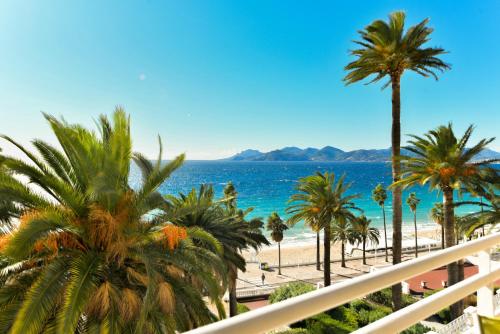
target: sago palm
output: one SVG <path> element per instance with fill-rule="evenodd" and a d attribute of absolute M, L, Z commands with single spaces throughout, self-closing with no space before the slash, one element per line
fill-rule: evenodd
<path fill-rule="evenodd" d="M 362 242 L 363 262 L 366 266 L 366 244 L 368 240 L 373 244 L 378 244 L 380 235 L 379 230 L 371 226 L 371 220 L 367 219 L 366 215 L 361 215 L 354 220 L 353 224 L 353 228 L 356 234 L 358 239 Z"/>
<path fill-rule="evenodd" d="M 111 122 L 104 115 L 98 121 L 99 133 L 45 115 L 62 150 L 40 140 L 33 141 L 36 152 L 29 151 L 9 137 L 3 137 L 26 155 L 24 160 L 1 155 L 1 163 L 10 173 L 0 175 L 0 196 L 15 204 L 19 212 L 12 218 L 18 218 L 18 223 L 3 236 L 0 248 L 2 275 L 0 279 L 0 333 L 172 333 L 189 329 L 213 321 L 215 317 L 206 306 L 203 296 L 208 296 L 221 310 L 219 282 L 224 273 L 224 267 L 218 256 L 193 243 L 193 237 L 202 237 L 202 230 L 178 227 L 156 217 L 167 205 L 156 189 L 183 163 L 183 155 L 164 165 L 159 158 L 154 164 L 139 154 L 132 155 L 129 120 L 123 110 L 117 108 Z M 142 184 L 135 190 L 128 185 L 129 169 L 133 158 L 144 171 Z"/>
<path fill-rule="evenodd" d="M 284 235 L 284 231 L 288 230 L 288 227 L 283 221 L 277 212 L 273 212 L 268 218 L 266 227 L 269 232 L 270 230 L 272 240 L 278 244 L 278 274 L 281 275 L 281 255 L 280 244 L 283 239 Z"/>
<path fill-rule="evenodd" d="M 415 256 L 417 259 L 418 255 L 418 236 L 416 215 L 418 204 L 420 203 L 420 199 L 418 198 L 417 197 L 415 192 L 411 192 L 413 193 L 410 193 L 406 201 L 406 203 L 409 207 L 412 213 L 413 213 L 414 222 L 414 226 L 415 252 Z"/>
<path fill-rule="evenodd" d="M 451 68 L 437 56 L 444 54 L 445 50 L 441 48 L 428 47 L 425 45 L 430 39 L 433 29 L 428 27 L 428 18 L 405 30 L 405 12 L 395 12 L 390 14 L 388 21 L 376 20 L 359 32 L 361 40 L 355 42 L 359 48 L 352 50 L 350 54 L 356 58 L 344 68 L 348 73 L 344 79 L 347 85 L 364 80 L 371 77 L 370 83 L 377 82 L 382 79 L 388 79 L 383 88 L 391 85 L 392 91 L 392 123 L 391 136 L 392 158 L 392 171 L 393 181 L 397 182 L 400 178 L 400 164 L 397 158 L 400 154 L 401 131 L 400 116 L 401 112 L 400 91 L 401 78 L 406 71 L 411 71 L 426 77 L 432 76 L 437 79 L 436 71 L 442 71 Z M 400 187 L 395 187 L 392 192 L 393 222 L 393 264 L 401 263 L 402 221 L 402 193 Z M 401 308 L 401 284 L 394 285 L 392 293 L 394 310 Z"/>
<path fill-rule="evenodd" d="M 466 148 L 474 128 L 470 125 L 461 138 L 456 137 L 451 124 L 447 126 L 441 126 L 427 133 L 423 137 L 411 136 L 413 140 L 409 141 L 410 146 L 405 148 L 415 155 L 401 157 L 403 168 L 403 177 L 394 186 L 412 186 L 418 184 L 423 185 L 428 184 L 431 190 L 437 190 L 443 193 L 443 218 L 445 233 L 445 246 L 450 247 L 456 244 L 454 217 L 454 192 L 457 190 L 481 187 L 487 187 L 490 180 L 496 177 L 498 171 L 491 167 L 491 163 L 497 160 L 489 160 L 477 161 L 478 156 L 494 138 L 480 140 L 476 145 Z M 459 271 L 458 262 L 448 264 L 448 282 L 450 286 L 459 281 Z M 452 306 L 452 317 L 455 318 L 463 312 L 462 305 L 459 303 Z"/>
<path fill-rule="evenodd" d="M 323 174 L 319 172 L 313 175 L 301 178 L 295 188 L 299 192 L 291 196 L 289 203 L 291 203 L 286 212 L 292 214 L 288 221 L 292 225 L 298 222 L 312 218 L 316 219 L 317 226 L 324 230 L 324 286 L 331 285 L 330 263 L 331 229 L 334 222 L 339 219 L 353 216 L 351 210 L 358 209 L 352 201 L 360 196 L 358 194 L 346 195 L 346 191 L 350 188 L 350 184 L 344 182 L 344 175 L 336 183 L 335 174 L 326 172 Z"/>
<path fill-rule="evenodd" d="M 384 228 L 385 256 L 385 261 L 388 262 L 388 253 L 387 234 L 386 221 L 385 206 L 385 202 L 387 198 L 387 192 L 383 185 L 379 183 L 373 190 L 372 193 L 372 199 L 382 208 L 383 224 Z"/>

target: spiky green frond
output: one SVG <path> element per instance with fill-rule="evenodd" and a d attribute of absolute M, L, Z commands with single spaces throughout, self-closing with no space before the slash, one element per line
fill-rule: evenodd
<path fill-rule="evenodd" d="M 344 68 L 348 72 L 344 79 L 345 84 L 351 84 L 372 77 L 370 83 L 376 82 L 387 77 L 389 81 L 382 87 L 386 87 L 392 80 L 399 80 L 404 71 L 409 70 L 425 77 L 431 76 L 438 80 L 437 73 L 449 69 L 450 65 L 441 60 L 439 56 L 447 53 L 444 49 L 437 47 L 425 47 L 424 45 L 430 40 L 430 36 L 434 29 L 427 27 L 429 20 L 427 19 L 405 30 L 405 12 L 394 12 L 389 15 L 388 21 L 376 20 L 359 32 L 361 40 L 354 43 L 360 48 L 352 50 L 350 54 L 356 58 Z"/>
<path fill-rule="evenodd" d="M 476 163 L 477 157 L 495 138 L 483 139 L 471 147 L 466 148 L 474 127 L 469 127 L 461 138 L 457 138 L 450 123 L 446 126 L 442 126 L 430 131 L 422 137 L 416 136 L 411 136 L 410 145 L 406 149 L 414 154 L 414 156 L 402 156 L 402 178 L 397 184 L 407 187 L 417 184 L 423 185 L 428 184 L 431 189 L 440 189 L 449 188 L 458 190 L 467 189 L 474 192 L 487 187 L 493 179 L 498 179 L 498 170 L 492 167 L 490 162 Z"/>
<path fill-rule="evenodd" d="M 151 163 L 141 155 L 132 153 L 129 117 L 118 107 L 112 117 L 101 116 L 97 121 L 98 132 L 44 114 L 57 139 L 61 150 L 41 140 L 33 140 L 34 153 L 7 137 L 2 137 L 18 148 L 28 159 L 22 160 L 0 154 L 0 220 L 10 222 L 18 220 L 16 224 L 4 225 L 0 235 L 0 328 L 11 333 L 131 333 L 163 334 L 186 330 L 217 319 L 207 306 L 204 297 L 208 296 L 224 316 L 220 301 L 225 285 L 226 264 L 222 259 L 229 247 L 252 236 L 237 228 L 235 221 L 245 216 L 240 214 L 225 215 L 216 223 L 234 229 L 234 234 L 226 237 L 222 228 L 220 240 L 210 230 L 195 226 L 174 225 L 166 218 L 171 214 L 169 204 L 157 190 L 183 162 L 183 155 L 168 163 L 161 162 L 161 150 L 157 161 Z M 136 191 L 128 184 L 131 163 L 134 159 L 144 174 L 142 183 Z M 203 202 L 195 201 L 185 210 L 172 210 L 172 218 L 196 215 Z M 232 260 L 242 269 L 246 261 L 238 254 L 239 246 L 235 246 Z M 256 228 L 247 221 L 247 227 Z"/>
<path fill-rule="evenodd" d="M 345 195 L 352 184 L 345 182 L 345 176 L 341 176 L 337 181 L 334 174 L 327 172 L 323 174 L 318 172 L 314 175 L 308 176 L 299 180 L 296 189 L 298 192 L 292 195 L 289 201 L 289 205 L 286 210 L 291 216 L 288 220 L 288 224 L 293 225 L 302 220 L 313 224 L 317 229 L 322 229 L 336 221 L 342 219 L 352 220 L 354 217 L 353 210 L 360 210 L 353 201 L 361 196 L 359 194 Z"/>

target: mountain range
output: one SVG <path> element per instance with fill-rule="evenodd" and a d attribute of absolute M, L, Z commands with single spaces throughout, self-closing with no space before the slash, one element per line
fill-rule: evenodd
<path fill-rule="evenodd" d="M 317 161 L 340 162 L 382 162 L 389 161 L 391 156 L 391 149 L 361 149 L 349 151 L 345 151 L 331 146 L 326 146 L 320 149 L 316 148 L 307 148 L 303 149 L 296 147 L 287 147 L 267 152 L 263 152 L 252 149 L 245 150 L 235 155 L 222 160 L 231 161 Z M 479 160 L 500 158 L 500 153 L 486 148 L 478 157 Z M 402 154 L 408 154 L 409 152 L 402 149 Z"/>

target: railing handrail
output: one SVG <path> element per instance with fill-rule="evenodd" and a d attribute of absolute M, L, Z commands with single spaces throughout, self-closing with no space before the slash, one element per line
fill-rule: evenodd
<path fill-rule="evenodd" d="M 357 330 L 352 334 L 376 334 L 397 333 L 409 327 L 419 321 L 414 319 L 425 319 L 451 304 L 473 293 L 483 286 L 488 284 L 500 276 L 500 267 L 488 273 L 478 274 L 471 277 L 421 300 L 402 309 L 388 315 L 364 327 Z"/>
<path fill-rule="evenodd" d="M 244 334 L 262 333 L 306 318 L 343 304 L 352 300 L 395 284 L 404 280 L 463 258 L 470 255 L 492 247 L 500 243 L 500 232 L 482 238 L 432 253 L 426 256 L 404 262 L 327 287 L 274 304 L 270 305 L 227 319 L 198 328 L 187 333 L 194 334 L 206 334 L 210 333 L 229 334 L 233 333 Z"/>

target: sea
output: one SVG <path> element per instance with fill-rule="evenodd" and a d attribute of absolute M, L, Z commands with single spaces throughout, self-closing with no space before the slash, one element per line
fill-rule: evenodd
<path fill-rule="evenodd" d="M 159 189 L 160 193 L 175 195 L 188 192 L 193 188 L 197 189 L 203 184 L 209 184 L 213 186 L 217 196 L 222 197 L 223 189 L 230 180 L 234 185 L 238 193 L 237 199 L 239 208 L 254 208 L 248 217 L 260 217 L 265 219 L 273 212 L 277 212 L 285 220 L 287 216 L 285 210 L 289 203 L 290 196 L 296 192 L 295 187 L 299 179 L 317 172 L 332 172 L 338 177 L 345 175 L 346 181 L 352 184 L 347 194 L 360 194 L 360 198 L 355 200 L 356 204 L 371 221 L 374 227 L 383 228 L 382 209 L 371 199 L 371 192 L 379 182 L 388 187 L 391 183 L 391 167 L 389 163 L 354 162 L 260 162 L 222 161 L 186 161 Z M 403 196 L 403 231 L 409 233 L 413 230 L 413 214 L 405 203 L 406 198 L 410 192 L 416 192 L 417 196 L 421 201 L 417 209 L 417 222 L 419 230 L 438 227 L 429 217 L 431 209 L 436 202 L 442 202 L 442 195 L 437 191 L 432 191 L 427 187 L 416 186 L 404 191 Z M 302 223 L 298 223 L 292 228 L 286 231 L 285 242 L 298 242 L 308 240 L 314 237 L 314 233 Z M 391 230 L 392 209 L 391 194 L 388 192 L 388 198 L 385 205 L 388 230 Z M 138 168 L 134 166 L 131 170 L 130 181 L 133 187 L 139 185 L 141 178 Z M 463 206 L 456 209 L 457 215 L 463 215 L 479 209 L 473 206 Z"/>

